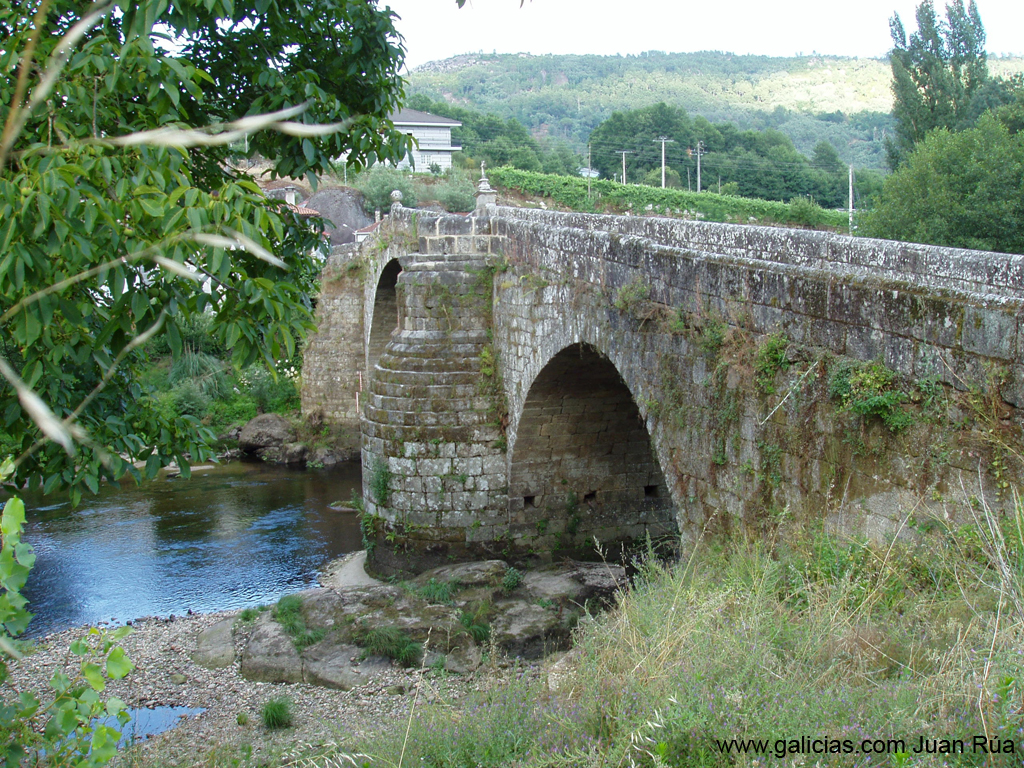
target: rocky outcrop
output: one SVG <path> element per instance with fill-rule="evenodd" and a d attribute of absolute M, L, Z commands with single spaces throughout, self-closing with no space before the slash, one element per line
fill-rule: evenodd
<path fill-rule="evenodd" d="M 511 655 L 534 659 L 568 647 L 572 630 L 591 605 L 609 604 L 625 582 L 624 568 L 613 565 L 567 562 L 508 579 L 509 565 L 500 559 L 437 568 L 401 585 L 375 584 L 327 587 L 301 592 L 301 617 L 307 631 L 322 639 L 301 650 L 269 612 L 263 614 L 252 630 L 241 657 L 240 673 L 250 680 L 270 682 L 301 682 L 341 689 L 356 687 L 393 663 L 387 658 L 367 654 L 368 638 L 385 630 L 404 642 L 421 643 L 424 664 L 436 665 L 457 673 L 471 672 L 480 665 L 484 647 L 492 643 Z"/>
<path fill-rule="evenodd" d="M 255 455 L 267 462 L 284 463 L 301 463 L 305 461 L 306 453 L 306 445 L 296 442 L 296 431 L 288 420 L 277 414 L 261 414 L 249 421 L 242 429 L 238 437 L 239 449 L 248 455 Z"/>
<path fill-rule="evenodd" d="M 332 245 L 351 243 L 355 240 L 354 232 L 369 224 L 373 221 L 363 210 L 361 193 L 354 189 L 343 187 L 322 187 L 305 202 L 306 207 L 316 210 L 325 221 L 325 232 L 330 238 Z"/>

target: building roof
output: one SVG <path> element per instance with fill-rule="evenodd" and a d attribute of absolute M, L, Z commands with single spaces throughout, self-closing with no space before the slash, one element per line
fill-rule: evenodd
<path fill-rule="evenodd" d="M 403 125 L 441 125 L 455 127 L 462 126 L 461 122 L 447 118 L 416 110 L 408 109 L 402 109 L 389 117 L 396 126 Z"/>

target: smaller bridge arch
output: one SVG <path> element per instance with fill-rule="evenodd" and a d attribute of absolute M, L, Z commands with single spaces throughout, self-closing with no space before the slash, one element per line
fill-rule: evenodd
<path fill-rule="evenodd" d="M 399 313 L 397 287 L 398 278 L 403 269 L 398 259 L 393 258 L 385 264 L 377 282 L 373 298 L 371 323 L 367 343 L 367 351 L 366 370 L 372 370 L 399 323 Z"/>
<path fill-rule="evenodd" d="M 512 538 L 522 540 L 551 538 L 551 549 L 578 553 L 592 549 L 595 538 L 608 551 L 637 540 L 679 535 L 672 501 L 648 431 L 631 393 L 612 361 L 588 343 L 574 343 L 561 349 L 549 359 L 531 383 L 518 418 L 514 442 L 509 451 L 509 512 Z"/>

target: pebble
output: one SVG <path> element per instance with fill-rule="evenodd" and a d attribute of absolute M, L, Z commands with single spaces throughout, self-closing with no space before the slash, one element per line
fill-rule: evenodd
<path fill-rule="evenodd" d="M 407 670 L 396 666 L 351 691 L 339 691 L 306 684 L 272 684 L 245 680 L 238 672 L 238 660 L 252 626 L 235 630 L 236 662 L 229 667 L 210 671 L 191 662 L 196 637 L 209 626 L 238 612 L 220 612 L 168 618 L 149 617 L 133 620 L 133 631 L 120 643 L 137 668 L 124 679 L 110 682 L 102 695 L 119 697 L 130 707 L 184 706 L 205 709 L 201 714 L 181 720 L 180 725 L 135 747 L 144 753 L 148 761 L 185 768 L 209 763 L 213 749 L 237 750 L 250 744 L 255 765 L 259 754 L 272 755 L 295 745 L 322 745 L 333 741 L 339 732 L 371 734 L 408 716 L 414 697 L 397 691 L 411 692 L 422 683 L 428 701 L 450 705 L 468 694 L 503 687 L 524 671 L 502 660 L 465 677 L 450 675 L 436 677 L 430 670 Z M 66 650 L 72 641 L 86 635 L 87 628 L 75 628 L 36 640 L 25 658 L 10 665 L 10 676 L 4 684 L 2 697 L 30 689 L 46 702 L 49 678 L 60 668 L 71 676 L 75 675 L 74 659 Z M 295 727 L 270 732 L 260 724 L 260 710 L 268 698 L 286 696 L 294 702 Z M 237 720 L 240 711 L 248 714 L 248 726 L 239 726 Z M 527 668 L 527 674 L 536 674 L 536 668 Z"/>

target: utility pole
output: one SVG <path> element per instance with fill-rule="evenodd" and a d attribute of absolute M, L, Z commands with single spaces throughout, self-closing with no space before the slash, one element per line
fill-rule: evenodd
<path fill-rule="evenodd" d="M 666 174 L 665 151 L 665 143 L 674 143 L 674 140 L 669 139 L 666 137 L 662 136 L 657 139 L 653 140 L 656 143 L 661 141 L 661 185 L 662 189 L 666 189 Z"/>
<path fill-rule="evenodd" d="M 622 183 L 626 185 L 626 154 L 634 153 L 633 151 L 621 150 L 616 152 L 622 155 Z"/>
<path fill-rule="evenodd" d="M 698 141 L 695 150 L 688 150 L 688 154 L 692 156 L 693 153 L 696 152 L 697 158 L 697 193 L 701 192 L 701 162 L 700 160 L 701 156 L 704 152 L 704 146 L 702 141 Z"/>
<path fill-rule="evenodd" d="M 852 237 L 854 214 L 854 192 L 853 188 L 854 178 L 852 163 L 849 167 L 849 233 Z"/>

